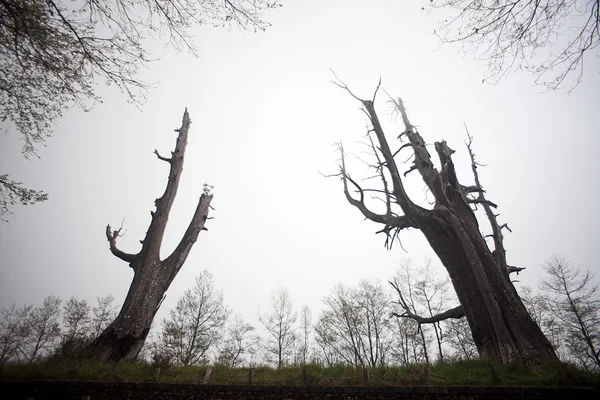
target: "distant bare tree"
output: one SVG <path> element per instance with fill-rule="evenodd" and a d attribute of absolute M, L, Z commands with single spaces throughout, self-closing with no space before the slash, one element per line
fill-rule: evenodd
<path fill-rule="evenodd" d="M 195 285 L 191 288 L 186 290 L 174 309 L 170 311 L 170 317 L 162 320 L 162 330 L 160 340 L 160 344 L 168 355 L 176 362 L 183 365 L 201 364 L 207 362 L 209 350 L 215 348 L 222 338 L 224 326 L 230 312 L 224 303 L 222 291 L 216 290 L 212 274 L 205 270 L 195 280 Z"/>
<path fill-rule="evenodd" d="M 442 279 L 436 278 L 433 270 L 431 259 L 427 259 L 418 274 L 414 289 L 414 297 L 416 302 L 420 304 L 427 314 L 431 317 L 438 314 L 448 307 L 448 302 L 451 300 L 448 294 L 449 288 L 449 284 L 448 279 Z M 444 333 L 441 320 L 431 324 L 435 335 L 438 349 L 438 360 L 444 362 L 443 344 L 444 342 Z"/>
<path fill-rule="evenodd" d="M 364 339 L 362 343 L 363 353 L 366 355 L 367 365 L 373 367 L 385 365 L 390 338 L 389 311 L 390 298 L 384 290 L 383 286 L 377 281 L 363 279 L 359 282 L 356 300 L 360 307 L 363 314 L 364 323 L 359 331 Z"/>
<path fill-rule="evenodd" d="M 92 337 L 97 337 L 103 330 L 107 328 L 111 321 L 115 318 L 116 314 L 116 310 L 113 305 L 114 298 L 111 294 L 106 296 L 97 298 L 97 305 L 92 309 L 91 324 L 91 333 Z"/>
<path fill-rule="evenodd" d="M 317 319 L 314 325 L 314 340 L 319 353 L 316 357 L 319 361 L 321 363 L 325 365 L 330 366 L 346 363 L 338 349 L 334 344 L 338 341 L 338 333 L 336 328 L 330 322 L 322 313 Z"/>
<path fill-rule="evenodd" d="M 464 51 L 473 53 L 486 62 L 493 79 L 497 80 L 512 70 L 521 68 L 531 72 L 536 76 L 536 82 L 554 90 L 562 86 L 568 76 L 575 74 L 576 85 L 582 80 L 585 55 L 596 49 L 600 41 L 599 1 L 592 0 L 432 0 L 432 7 L 453 10 L 453 16 L 445 20 L 437 30 L 437 34 L 444 43 L 461 42 Z M 543 50 L 548 50 L 549 55 L 544 58 L 539 57 Z"/>
<path fill-rule="evenodd" d="M 300 312 L 300 338 L 296 353 L 297 364 L 305 365 L 309 362 L 311 342 L 312 320 L 312 313 L 310 309 L 307 305 L 302 305 Z"/>
<path fill-rule="evenodd" d="M 470 327 L 467 321 L 463 318 L 459 319 L 449 319 L 445 321 L 445 325 L 447 342 L 454 351 L 454 358 L 457 359 L 470 360 L 478 358 L 477 348 L 473 340 Z"/>
<path fill-rule="evenodd" d="M 65 303 L 63 310 L 63 323 L 65 330 L 63 333 L 63 341 L 84 341 L 89 339 L 90 331 L 90 324 L 91 320 L 90 315 L 91 308 L 85 299 L 79 299 L 72 295 Z"/>
<path fill-rule="evenodd" d="M 399 365 L 419 364 L 426 363 L 425 355 L 420 327 L 414 320 L 401 318 L 397 318 L 391 322 L 392 330 L 392 343 L 390 346 L 390 358 L 393 363 Z"/>
<path fill-rule="evenodd" d="M 9 308 L 4 308 L 0 309 L 0 366 L 8 362 L 17 362 L 22 361 L 22 355 L 21 351 L 24 343 L 31 334 L 31 323 L 30 316 L 33 306 L 30 305 L 18 308 L 14 304 Z"/>
<path fill-rule="evenodd" d="M 85 352 L 85 347 L 107 327 L 110 322 L 116 315 L 115 311 L 111 304 L 114 298 L 111 294 L 107 296 L 97 298 L 97 304 L 92 308 L 85 299 L 77 299 L 74 295 L 66 302 L 63 308 L 63 322 L 64 330 L 62 334 L 61 342 L 56 354 L 62 357 L 77 357 L 90 355 Z"/>
<path fill-rule="evenodd" d="M 555 256 L 544 264 L 544 270 L 547 275 L 543 280 L 541 286 L 550 296 L 550 304 L 552 312 L 561 322 L 564 329 L 564 343 L 570 354 L 569 355 L 585 368 L 600 371 L 600 296 L 597 285 L 593 284 L 593 275 L 590 270 L 582 271 L 571 265 L 564 257 Z"/>
<path fill-rule="evenodd" d="M 121 309 L 115 320 L 90 344 L 90 351 L 100 359 L 106 361 L 131 360 L 135 359 L 143 346 L 155 316 L 170 285 L 184 264 L 201 231 L 205 230 L 210 204 L 213 197 L 208 186 L 204 187 L 191 220 L 180 242 L 168 257 L 161 260 L 160 252 L 170 212 L 176 197 L 183 168 L 184 158 L 191 121 L 187 108 L 184 113 L 181 127 L 177 129 L 176 146 L 170 157 L 164 157 L 154 150 L 158 159 L 168 164 L 170 168 L 168 177 L 167 186 L 163 195 L 155 201 L 156 210 L 150 212 L 152 218 L 145 237 L 141 242 L 143 248 L 137 253 L 127 253 L 117 248 L 117 238 L 122 235 L 121 228 L 112 231 L 110 224 L 106 228 L 106 236 L 112 254 L 129 264 L 134 274 L 129 290 Z"/>
<path fill-rule="evenodd" d="M 260 339 L 255 333 L 255 328 L 251 325 L 244 321 L 242 315 L 236 315 L 232 322 L 227 329 L 227 334 L 219 352 L 217 359 L 218 363 L 225 365 L 231 368 L 235 368 L 248 363 L 247 355 L 251 357 L 257 352 Z"/>
<path fill-rule="evenodd" d="M 40 357 L 47 355 L 50 351 L 54 349 L 60 338 L 61 330 L 58 320 L 61 312 L 60 308 L 61 304 L 61 300 L 56 296 L 47 296 L 44 300 L 41 306 L 34 308 L 30 314 L 30 334 L 20 350 L 26 361 L 31 362 Z"/>
<path fill-rule="evenodd" d="M 329 365 L 337 364 L 341 358 L 344 364 L 355 366 L 366 366 L 366 361 L 361 350 L 359 326 L 362 322 L 361 314 L 359 305 L 355 301 L 352 289 L 347 287 L 342 284 L 337 284 L 330 292 L 330 294 L 323 299 L 324 306 L 322 311 L 318 318 L 316 326 L 317 340 L 323 352 L 324 359 L 329 360 Z"/>
<path fill-rule="evenodd" d="M 349 288 L 341 284 L 336 285 L 323 300 L 324 307 L 316 323 L 315 330 L 317 344 L 321 348 L 323 357 L 330 366 L 341 361 L 345 364 L 360 367 L 373 367 L 385 365 L 387 352 L 390 345 L 389 300 L 379 283 L 362 280 L 356 288 Z"/>
<path fill-rule="evenodd" d="M 397 271 L 393 281 L 389 282 L 396 291 L 398 295 L 398 299 L 395 303 L 401 307 L 401 313 L 392 310 L 391 315 L 397 318 L 408 318 L 417 321 L 417 333 L 420 337 L 419 347 L 421 348 L 424 360 L 426 364 L 430 365 L 430 357 L 428 348 L 431 341 L 430 335 L 428 335 L 427 328 L 423 326 L 421 321 L 411 316 L 419 315 L 424 311 L 430 314 L 428 311 L 421 310 L 416 300 L 416 287 L 418 280 L 415 275 L 410 259 L 402 263 Z M 421 289 L 428 293 L 424 288 L 425 284 L 421 284 Z M 437 323 L 441 321 L 435 320 L 431 323 Z"/>
<path fill-rule="evenodd" d="M 270 311 L 268 313 L 259 315 L 259 319 L 266 329 L 269 335 L 266 344 L 267 358 L 280 368 L 288 363 L 293 354 L 293 351 L 296 340 L 295 323 L 297 318 L 297 314 L 294 310 L 292 301 L 286 288 L 280 287 L 272 292 L 271 297 Z"/>

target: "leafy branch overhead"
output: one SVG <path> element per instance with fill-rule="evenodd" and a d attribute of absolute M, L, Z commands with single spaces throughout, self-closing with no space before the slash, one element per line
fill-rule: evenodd
<path fill-rule="evenodd" d="M 451 11 L 453 16 L 444 20 L 435 32 L 443 43 L 461 43 L 463 51 L 474 54 L 486 63 L 492 80 L 497 81 L 511 71 L 523 69 L 534 74 L 537 83 L 552 90 L 563 87 L 572 88 L 579 84 L 583 76 L 585 59 L 591 56 L 600 43 L 600 3 L 596 0 L 538 0 L 534 1 L 516 0 L 431 0 L 431 8 Z"/>
<path fill-rule="evenodd" d="M 0 218 L 6 221 L 3 217 L 10 213 L 10 207 L 18 203 L 25 205 L 31 205 L 39 202 L 43 202 L 48 199 L 48 195 L 42 191 L 29 189 L 22 186 L 22 183 L 10 179 L 9 175 L 5 174 L 0 176 Z"/>
<path fill-rule="evenodd" d="M 260 32 L 270 25 L 261 18 L 264 11 L 281 6 L 276 0 L 182 0 L 174 2 L 167 0 L 0 0 L 0 121 L 15 129 L 17 134 L 23 142 L 22 153 L 26 159 L 36 155 L 36 150 L 52 136 L 57 122 L 67 109 L 75 105 L 88 112 L 101 98 L 97 91 L 99 82 L 116 86 L 132 102 L 139 106 L 144 102 L 149 85 L 138 77 L 139 69 L 158 58 L 147 47 L 148 39 L 161 40 L 178 50 L 187 50 L 194 55 L 199 55 L 193 40 L 193 28 L 200 25 L 225 26 L 234 25 Z M 9 208 L 17 203 L 32 204 L 46 200 L 47 194 L 22 187 L 21 183 L 10 180 L 7 175 L 0 175 L 0 219 L 9 214 Z"/>
<path fill-rule="evenodd" d="M 263 11 L 280 6 L 275 0 L 227 0 L 223 2 L 188 0 L 174 2 L 166 0 L 92 0 L 69 2 L 62 0 L 1 0 L 0 5 L 0 27 L 3 33 L 0 42 L 2 57 L 0 64 L 0 120 L 10 120 L 24 140 L 23 155 L 28 156 L 35 154 L 35 148 L 51 135 L 54 124 L 66 108 L 75 104 L 88 111 L 100 97 L 95 89 L 98 81 L 118 87 L 132 101 L 139 104 L 144 100 L 148 84 L 136 77 L 140 68 L 156 58 L 145 45 L 147 39 L 168 39 L 168 44 L 178 49 L 185 49 L 197 56 L 198 51 L 194 43 L 191 29 L 195 26 L 204 25 L 222 26 L 234 24 L 252 30 L 263 30 L 270 25 L 261 18 Z"/>

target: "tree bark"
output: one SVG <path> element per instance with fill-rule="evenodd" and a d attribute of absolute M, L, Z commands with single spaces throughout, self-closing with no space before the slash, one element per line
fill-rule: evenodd
<path fill-rule="evenodd" d="M 117 248 L 116 241 L 120 234 L 121 229 L 112 231 L 109 224 L 106 229 L 106 235 L 109 242 L 111 252 L 117 257 L 129 263 L 134 272 L 133 280 L 123 306 L 115 320 L 90 344 L 90 350 L 102 361 L 132 360 L 138 355 L 146 339 L 155 315 L 159 308 L 167 290 L 184 263 L 201 230 L 206 230 L 204 226 L 207 219 L 212 195 L 207 193 L 201 195 L 194 214 L 182 239 L 173 252 L 164 260 L 160 260 L 160 250 L 170 211 L 175 199 L 183 167 L 184 157 L 191 120 L 186 108 L 181 128 L 177 129 L 178 135 L 175 149 L 169 158 L 161 156 L 155 149 L 156 157 L 170 165 L 170 169 L 167 186 L 163 195 L 155 201 L 156 211 L 151 211 L 152 219 L 145 238 L 141 241 L 142 249 L 136 254 L 125 253 Z"/>
<path fill-rule="evenodd" d="M 458 182 L 451 156 L 455 152 L 443 141 L 434 143 L 441 167 L 440 172 L 435 168 L 422 137 L 408 119 L 401 99 L 391 99 L 397 111 L 402 117 L 406 128 L 399 138 L 408 137 L 408 142 L 395 152 L 391 150 L 378 119 L 374 106 L 376 91 L 373 100 L 363 100 L 355 96 L 342 82 L 340 87 L 348 91 L 353 97 L 361 102 L 371 124 L 370 133 L 375 134 L 379 146 L 372 145 L 378 161 L 375 166 L 381 177 L 384 189 L 387 213 L 377 214 L 369 210 L 364 202 L 364 191 L 347 173 L 341 144 L 342 162 L 340 174 L 348 201 L 360 210 L 366 218 L 385 225 L 381 231 L 387 235 L 386 245 L 390 246 L 401 230 L 412 227 L 420 229 L 448 272 L 461 306 L 447 312 L 437 318 L 422 318 L 405 314 L 400 316 L 414 318 L 421 323 L 434 322 L 450 317 L 455 318 L 465 315 L 470 325 L 473 337 L 481 357 L 505 363 L 513 362 L 530 365 L 557 358 L 551 345 L 538 326 L 529 315 L 509 277 L 510 272 L 520 272 L 523 268 L 507 265 L 501 229 L 509 229 L 507 225 L 499 225 L 492 210 L 496 205 L 485 198 L 477 173 L 477 164 L 469 141 L 468 146 L 471 157 L 476 186 L 463 186 Z M 412 148 L 414 155 L 414 163 L 404 175 L 417 170 L 435 199 L 435 206 L 431 209 L 426 209 L 412 202 L 405 190 L 402 176 L 394 158 L 404 148 Z M 480 231 L 472 205 L 483 207 L 491 225 L 495 251 L 491 251 Z M 355 187 L 360 197 L 358 201 L 350 194 L 348 181 Z M 392 211 L 392 203 L 396 203 L 405 214 L 400 216 Z"/>

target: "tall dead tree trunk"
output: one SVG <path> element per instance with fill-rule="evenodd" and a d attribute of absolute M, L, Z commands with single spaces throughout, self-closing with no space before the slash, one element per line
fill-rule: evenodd
<path fill-rule="evenodd" d="M 201 195 L 193 217 L 182 239 L 173 252 L 164 260 L 160 260 L 160 250 L 170 211 L 176 196 L 183 167 L 184 158 L 191 121 L 186 108 L 181 127 L 177 129 L 178 135 L 175 149 L 168 158 L 162 156 L 155 150 L 156 157 L 170 165 L 170 169 L 167 186 L 163 195 L 155 201 L 156 211 L 151 211 L 152 219 L 145 238 L 141 241 L 142 249 L 136 254 L 126 253 L 117 248 L 116 242 L 121 230 L 111 230 L 110 224 L 106 228 L 106 235 L 109 242 L 111 252 L 117 257 L 129 263 L 134 272 L 133 280 L 122 308 L 115 320 L 90 344 L 90 350 L 100 359 L 106 361 L 130 360 L 137 356 L 143 345 L 150 329 L 153 319 L 161 304 L 165 293 L 184 263 L 201 230 L 205 230 L 204 225 L 207 219 L 212 195 L 207 193 Z"/>
<path fill-rule="evenodd" d="M 468 145 L 475 181 L 474 186 L 463 186 L 458 181 L 451 156 L 454 152 L 444 141 L 436 142 L 435 149 L 440 160 L 441 170 L 436 169 L 423 139 L 414 126 L 410 123 L 401 99 L 391 99 L 396 110 L 402 116 L 405 127 L 399 138 L 409 140 L 396 151 L 392 151 L 387 141 L 374 107 L 377 90 L 372 100 L 362 100 L 353 94 L 342 82 L 337 85 L 346 90 L 363 105 L 363 109 L 370 121 L 369 139 L 374 132 L 379 146 L 370 140 L 377 159 L 376 169 L 381 178 L 386 209 L 386 214 L 378 214 L 371 211 L 364 202 L 365 191 L 348 174 L 341 145 L 341 175 L 347 200 L 361 211 L 366 218 L 384 226 L 380 232 L 386 234 L 386 245 L 390 247 L 402 229 L 413 228 L 420 229 L 448 272 L 461 306 L 432 317 L 422 317 L 414 314 L 406 307 L 403 313 L 395 316 L 412 318 L 421 323 L 431 323 L 445 319 L 466 316 L 481 357 L 505 363 L 515 362 L 530 365 L 557 358 L 551 345 L 538 326 L 529 315 L 509 278 L 510 272 L 518 272 L 524 268 L 507 265 L 503 242 L 502 229 L 509 229 L 506 224 L 499 225 L 492 210 L 497 205 L 486 199 L 477 172 L 477 164 L 469 141 Z M 402 177 L 415 170 L 419 172 L 427 187 L 435 199 L 433 209 L 427 209 L 412 202 L 405 190 Z M 491 226 L 494 250 L 490 250 L 480 230 L 472 206 L 483 206 Z M 410 148 L 414 153 L 414 164 L 402 175 L 394 158 L 403 150 Z M 348 187 L 350 183 L 356 189 L 360 199 L 353 198 Z"/>

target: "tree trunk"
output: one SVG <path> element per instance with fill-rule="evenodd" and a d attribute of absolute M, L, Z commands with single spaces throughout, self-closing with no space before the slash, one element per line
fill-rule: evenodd
<path fill-rule="evenodd" d="M 508 273 L 500 269 L 476 226 L 466 223 L 466 216 L 439 209 L 433 215 L 417 220 L 418 225 L 448 271 L 458 298 L 471 329 L 474 341 L 481 357 L 503 362 L 503 363 L 516 362 L 523 364 L 538 364 L 543 361 L 556 358 L 552 347 L 538 326 L 529 315 L 509 278 Z"/>
<path fill-rule="evenodd" d="M 140 252 L 136 254 L 125 253 L 117 248 L 116 240 L 120 235 L 121 229 L 112 231 L 110 225 L 105 229 L 111 252 L 119 258 L 129 263 L 134 272 L 133 280 L 122 308 L 115 320 L 90 344 L 90 349 L 100 360 L 107 361 L 130 360 L 136 357 L 144 344 L 154 318 L 171 283 L 183 265 L 201 230 L 205 230 L 204 225 L 207 219 L 212 195 L 206 192 L 201 195 L 194 215 L 182 239 L 172 254 L 162 261 L 160 257 L 160 250 L 170 211 L 176 195 L 182 171 L 188 133 L 191 122 L 186 108 L 181 128 L 177 129 L 178 135 L 175 149 L 169 158 L 163 157 L 155 150 L 157 157 L 170 165 L 167 187 L 162 197 L 155 201 L 156 211 L 151 211 L 152 219 Z"/>
<path fill-rule="evenodd" d="M 341 174 L 347 200 L 361 211 L 366 218 L 385 225 L 381 231 L 387 235 L 386 244 L 389 248 L 402 229 L 410 228 L 420 229 L 448 272 L 461 306 L 432 317 L 425 318 L 413 314 L 405 302 L 397 284 L 392 283 L 397 290 L 405 313 L 395 316 L 412 318 L 421 323 L 432 323 L 448 318 L 467 317 L 473 337 L 481 357 L 505 363 L 515 362 L 527 365 L 535 365 L 543 361 L 557 360 L 554 350 L 538 326 L 529 315 L 509 277 L 509 273 L 522 271 L 522 267 L 509 266 L 506 261 L 502 231 L 510 228 L 505 224 L 499 225 L 492 210 L 496 205 L 486 199 L 477 172 L 477 164 L 469 141 L 468 145 L 475 181 L 475 186 L 463 186 L 458 182 L 451 157 L 453 152 L 444 141 L 434 143 L 441 165 L 440 172 L 435 168 L 423 139 L 408 119 L 401 99 L 391 99 L 402 118 L 406 128 L 399 138 L 407 137 L 408 141 L 395 152 L 390 149 L 374 108 L 375 95 L 372 101 L 359 99 L 341 82 L 340 86 L 361 102 L 372 126 L 369 132 L 375 134 L 379 147 L 370 140 L 378 163 L 374 166 L 380 175 L 386 206 L 386 214 L 377 214 L 368 209 L 364 202 L 364 190 L 347 174 L 342 145 Z M 413 203 L 406 193 L 401 175 L 394 157 L 405 148 L 412 148 L 415 162 L 403 176 L 417 169 L 435 200 L 434 209 L 426 209 Z M 483 206 L 491 226 L 495 250 L 491 251 L 482 235 L 474 212 L 471 208 L 471 204 Z M 359 194 L 359 199 L 352 198 L 348 189 L 348 181 L 354 186 Z M 394 202 L 405 214 L 399 215 L 391 210 Z"/>

